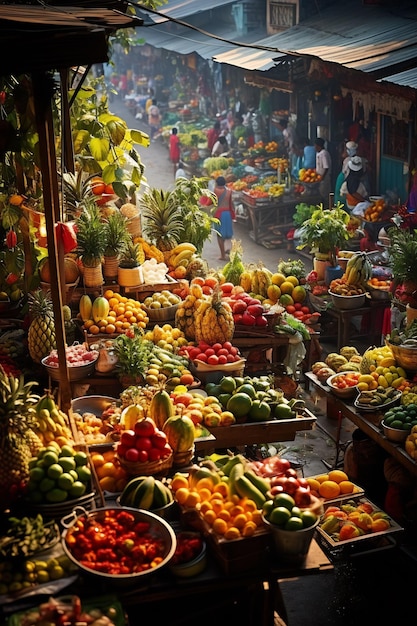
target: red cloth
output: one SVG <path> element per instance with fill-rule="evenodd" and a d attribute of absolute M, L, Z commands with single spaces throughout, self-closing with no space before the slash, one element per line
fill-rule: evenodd
<path fill-rule="evenodd" d="M 212 149 L 218 138 L 220 134 L 220 129 L 217 129 L 213 127 L 207 133 L 207 146 L 211 154 Z"/>
<path fill-rule="evenodd" d="M 226 211 L 230 211 L 233 221 L 235 218 L 235 212 L 233 203 L 232 198 L 232 190 L 222 187 L 215 187 L 214 192 L 217 196 L 219 201 L 214 217 L 220 219 L 221 214 Z"/>
<path fill-rule="evenodd" d="M 170 160 L 174 163 L 178 163 L 180 159 L 180 141 L 178 135 L 172 134 L 170 136 L 169 144 L 169 148 Z"/>

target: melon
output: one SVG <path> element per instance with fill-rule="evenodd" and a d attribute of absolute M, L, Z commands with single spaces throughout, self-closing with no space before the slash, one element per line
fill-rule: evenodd
<path fill-rule="evenodd" d="M 70 284 L 76 282 L 80 275 L 79 267 L 75 260 L 69 257 L 64 257 L 64 269 L 65 283 Z M 39 269 L 39 273 L 41 281 L 47 283 L 51 283 L 50 263 L 49 258 L 45 258 L 41 263 Z"/>

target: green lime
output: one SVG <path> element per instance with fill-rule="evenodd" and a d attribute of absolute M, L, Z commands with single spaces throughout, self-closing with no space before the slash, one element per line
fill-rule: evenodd
<path fill-rule="evenodd" d="M 221 392 L 224 393 L 230 394 L 234 392 L 236 388 L 236 382 L 234 378 L 230 376 L 224 376 L 220 381 L 219 385 L 220 385 Z"/>
<path fill-rule="evenodd" d="M 76 470 L 74 469 L 70 469 L 68 473 L 73 477 L 74 481 L 78 480 L 78 474 Z"/>
<path fill-rule="evenodd" d="M 289 530 L 293 531 L 300 530 L 304 528 L 302 519 L 299 517 L 290 517 L 284 526 L 285 530 Z"/>
<path fill-rule="evenodd" d="M 29 477 L 31 481 L 40 482 L 45 476 L 45 472 L 43 468 L 39 467 L 32 467 L 29 472 Z"/>
<path fill-rule="evenodd" d="M 65 457 L 60 457 L 59 459 L 59 463 L 65 472 L 69 472 L 70 470 L 75 469 L 76 465 L 75 459 L 72 457 L 67 456 Z"/>
<path fill-rule="evenodd" d="M 303 523 L 303 527 L 306 528 L 313 526 L 316 522 L 317 518 L 316 514 L 312 511 L 310 510 L 306 510 L 301 512 L 301 519 Z"/>
<path fill-rule="evenodd" d="M 71 487 L 68 492 L 71 497 L 74 498 L 80 497 L 84 495 L 86 491 L 86 485 L 80 481 L 75 481 Z"/>
<path fill-rule="evenodd" d="M 68 492 L 62 489 L 57 488 L 53 488 L 45 494 L 45 497 L 48 502 L 53 503 L 57 503 L 62 502 L 66 500 L 68 496 Z"/>
<path fill-rule="evenodd" d="M 61 476 L 64 470 L 63 469 L 60 464 L 56 463 L 54 463 L 47 468 L 47 476 L 50 478 L 55 480 Z"/>
<path fill-rule="evenodd" d="M 247 416 L 249 412 L 252 405 L 252 400 L 250 396 L 245 393 L 236 392 L 230 399 L 227 404 L 227 410 L 232 412 L 236 418 L 241 418 Z"/>
<path fill-rule="evenodd" d="M 58 463 L 58 455 L 55 451 L 49 450 L 45 452 L 46 453 L 42 456 L 42 460 L 46 466 L 49 466 Z"/>
<path fill-rule="evenodd" d="M 301 509 L 298 506 L 294 506 L 291 511 L 291 516 L 294 517 L 301 517 L 301 513 L 302 513 Z"/>
<path fill-rule="evenodd" d="M 248 383 L 244 383 L 244 384 L 240 386 L 236 389 L 236 393 L 243 393 L 249 396 L 252 400 L 256 398 L 257 393 L 253 385 Z"/>
<path fill-rule="evenodd" d="M 71 445 L 66 444 L 62 446 L 62 447 L 59 454 L 59 457 L 73 457 L 75 453 L 74 447 L 73 449 Z"/>
<path fill-rule="evenodd" d="M 88 464 L 88 457 L 86 453 L 82 451 L 77 451 L 74 456 L 74 459 L 76 463 L 76 466 L 84 466 Z"/>
<path fill-rule="evenodd" d="M 266 501 L 265 502 L 262 507 L 262 512 L 265 517 L 268 518 L 270 514 L 274 507 L 274 501 L 271 499 L 270 499 Z"/>
<path fill-rule="evenodd" d="M 78 474 L 78 479 L 83 483 L 89 483 L 91 479 L 91 471 L 89 467 L 83 466 L 81 466 L 76 468 L 77 476 Z"/>
<path fill-rule="evenodd" d="M 230 393 L 220 393 L 218 397 L 218 399 L 222 407 L 226 407 L 229 400 L 232 396 Z"/>
<path fill-rule="evenodd" d="M 57 480 L 57 486 L 61 489 L 68 491 L 74 483 L 74 479 L 72 475 L 68 473 L 62 473 Z"/>
<path fill-rule="evenodd" d="M 288 521 L 290 519 L 291 515 L 290 511 L 284 506 L 280 506 L 273 509 L 269 515 L 268 520 L 273 524 L 280 525 L 284 526 Z"/>
<path fill-rule="evenodd" d="M 290 405 L 284 403 L 280 403 L 275 406 L 274 414 L 277 419 L 288 419 L 292 417 L 292 409 Z"/>
<path fill-rule="evenodd" d="M 48 477 L 44 477 L 40 482 L 39 485 L 39 489 L 42 493 L 46 493 L 55 487 L 55 480 L 52 479 Z"/>
<path fill-rule="evenodd" d="M 274 497 L 274 506 L 277 507 L 284 507 L 291 511 L 295 505 L 295 501 L 293 497 L 292 496 L 288 494 L 283 492 L 278 494 Z"/>
<path fill-rule="evenodd" d="M 403 422 L 401 421 L 403 420 L 396 419 L 391 422 L 390 427 L 396 429 L 402 429 Z"/>

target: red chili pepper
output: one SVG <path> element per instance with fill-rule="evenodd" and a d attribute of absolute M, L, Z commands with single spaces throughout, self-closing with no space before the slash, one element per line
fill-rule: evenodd
<path fill-rule="evenodd" d="M 9 285 L 11 285 L 15 283 L 19 280 L 19 276 L 18 275 L 11 272 L 11 273 L 8 274 L 5 280 L 5 282 Z"/>
<path fill-rule="evenodd" d="M 4 91 L 0 91 L 0 105 L 4 105 L 4 104 L 6 100 L 6 92 Z"/>

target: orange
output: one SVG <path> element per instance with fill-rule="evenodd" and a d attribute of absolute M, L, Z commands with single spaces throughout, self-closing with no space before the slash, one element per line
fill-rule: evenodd
<path fill-rule="evenodd" d="M 221 482 L 216 485 L 215 485 L 213 489 L 213 493 L 218 493 L 225 498 L 227 498 L 229 493 L 229 489 L 227 484 L 225 482 Z"/>
<path fill-rule="evenodd" d="M 223 501 L 220 499 L 212 499 L 211 502 L 212 507 L 216 514 L 217 514 L 224 509 Z"/>
<path fill-rule="evenodd" d="M 226 521 L 220 518 L 216 518 L 213 523 L 212 526 L 213 530 L 217 533 L 221 535 L 224 535 L 228 529 L 228 525 Z"/>
<path fill-rule="evenodd" d="M 250 499 L 247 499 L 242 503 L 243 505 L 244 510 L 247 514 L 249 512 L 251 513 L 257 510 L 257 506 L 255 502 L 254 501 Z"/>
<path fill-rule="evenodd" d="M 200 497 L 199 493 L 196 491 L 190 491 L 184 502 L 185 506 L 192 508 L 195 508 L 197 504 L 199 504 L 201 500 Z"/>
<path fill-rule="evenodd" d="M 320 483 L 321 483 L 325 481 L 329 480 L 329 475 L 327 474 L 323 474 L 321 475 L 317 475 L 314 479 Z"/>
<path fill-rule="evenodd" d="M 200 506 L 200 512 L 203 516 L 203 518 L 208 511 L 212 511 L 215 517 L 216 515 L 212 508 L 211 503 L 207 501 L 203 501 Z"/>
<path fill-rule="evenodd" d="M 213 481 L 209 478 L 205 477 L 198 480 L 195 486 L 197 490 L 198 491 L 199 491 L 203 489 L 207 489 L 209 492 L 209 498 L 213 489 Z"/>
<path fill-rule="evenodd" d="M 200 502 L 209 501 L 212 494 L 210 489 L 209 489 L 205 487 L 199 488 L 197 486 L 198 493 L 200 498 Z"/>
<path fill-rule="evenodd" d="M 212 526 L 217 518 L 216 513 L 212 510 L 207 510 L 204 514 L 204 520 L 211 526 Z"/>
<path fill-rule="evenodd" d="M 233 525 L 238 528 L 241 529 L 244 527 L 248 520 L 247 519 L 245 514 L 243 513 L 240 514 L 233 518 Z"/>
<path fill-rule="evenodd" d="M 286 277 L 285 282 L 289 282 L 293 284 L 294 288 L 295 287 L 299 285 L 299 281 L 297 277 L 291 275 Z"/>
<path fill-rule="evenodd" d="M 228 528 L 224 534 L 225 539 L 230 540 L 232 540 L 240 538 L 241 534 L 240 530 L 236 527 L 232 526 Z"/>
<path fill-rule="evenodd" d="M 252 521 L 248 521 L 245 525 L 242 530 L 242 536 L 245 537 L 253 536 L 255 532 L 257 527 L 256 523 Z"/>
<path fill-rule="evenodd" d="M 229 522 L 231 518 L 230 512 L 225 509 L 224 509 L 220 511 L 219 512 L 217 516 L 217 517 L 224 520 L 224 521 Z"/>
<path fill-rule="evenodd" d="M 243 506 L 239 505 L 235 505 L 237 506 L 232 507 L 230 511 L 232 517 L 235 518 L 236 516 L 244 513 L 244 509 Z"/>
<path fill-rule="evenodd" d="M 342 481 L 339 483 L 340 493 L 343 494 L 353 493 L 354 489 L 354 485 L 351 481 L 347 480 L 346 481 Z"/>
<path fill-rule="evenodd" d="M 108 300 L 114 296 L 114 294 L 113 290 L 109 289 L 107 289 L 103 294 L 104 297 Z"/>
<path fill-rule="evenodd" d="M 273 285 L 275 285 L 280 286 L 284 281 L 285 283 L 286 278 L 284 274 L 280 273 L 276 272 L 278 273 L 274 273 L 271 277 L 271 281 Z"/>
<path fill-rule="evenodd" d="M 348 476 L 344 471 L 335 469 L 336 470 L 331 470 L 328 474 L 329 480 L 339 483 L 343 481 L 347 481 L 349 480 Z"/>
<path fill-rule="evenodd" d="M 106 491 L 113 493 L 116 492 L 116 481 L 114 477 L 108 476 L 104 476 L 103 478 L 99 479 L 99 483 L 101 488 Z"/>
<path fill-rule="evenodd" d="M 279 303 L 283 306 L 285 307 L 289 305 L 293 305 L 294 303 L 294 301 L 291 295 L 289 294 L 282 294 L 279 299 Z"/>
<path fill-rule="evenodd" d="M 325 480 L 320 485 L 319 492 L 320 496 L 328 499 L 330 498 L 334 498 L 340 495 L 340 490 L 339 486 L 336 482 L 329 480 Z"/>
<path fill-rule="evenodd" d="M 307 478 L 307 481 L 309 485 L 311 490 L 314 491 L 319 492 L 320 482 L 314 478 Z"/>
<path fill-rule="evenodd" d="M 187 499 L 190 492 L 188 488 L 184 487 L 179 487 L 175 492 L 175 497 L 179 504 L 180 504 L 184 505 Z"/>
<path fill-rule="evenodd" d="M 274 302 L 278 301 L 281 295 L 281 290 L 279 286 L 277 285 L 272 284 L 268 287 L 267 292 L 267 294 L 269 299 Z"/>
<path fill-rule="evenodd" d="M 286 280 L 280 285 L 281 293 L 284 294 L 289 294 L 291 295 L 294 288 L 294 287 L 293 283 L 287 280 Z"/>
<path fill-rule="evenodd" d="M 179 474 L 175 474 L 172 479 L 171 484 L 171 489 L 175 492 L 180 488 L 188 488 L 189 484 L 188 482 L 188 478 L 186 476 Z"/>
<path fill-rule="evenodd" d="M 103 455 L 98 453 L 93 453 L 91 456 L 91 460 L 95 468 L 97 468 L 105 464 L 105 459 Z"/>

